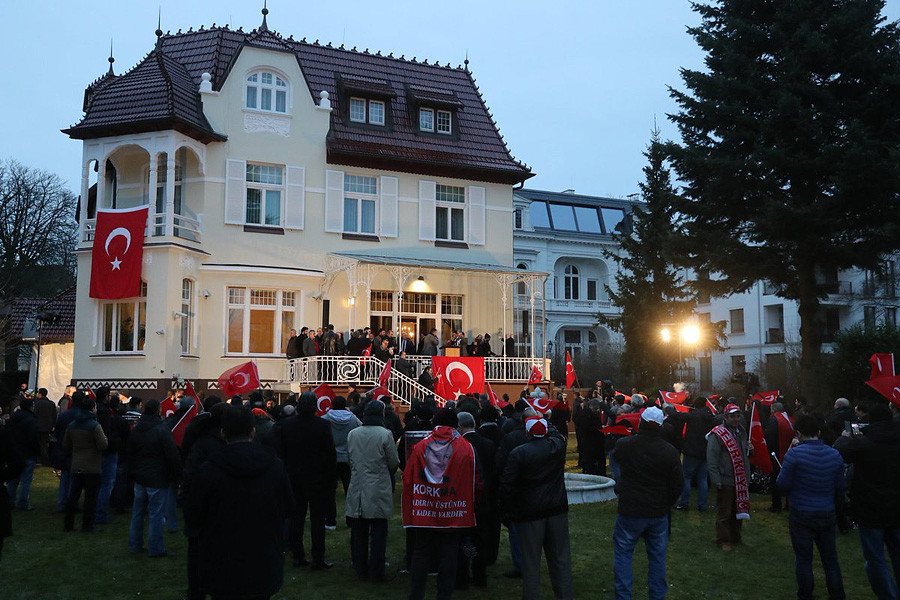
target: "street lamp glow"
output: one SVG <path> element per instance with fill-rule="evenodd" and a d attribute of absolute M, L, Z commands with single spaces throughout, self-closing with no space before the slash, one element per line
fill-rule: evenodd
<path fill-rule="evenodd" d="M 672 338 L 671 330 L 667 328 L 663 328 L 660 333 L 663 342 L 666 343 L 670 342 Z"/>
<path fill-rule="evenodd" d="M 699 342 L 700 338 L 700 332 L 699 328 L 695 325 L 686 325 L 682 330 L 682 337 L 685 343 L 693 345 Z"/>

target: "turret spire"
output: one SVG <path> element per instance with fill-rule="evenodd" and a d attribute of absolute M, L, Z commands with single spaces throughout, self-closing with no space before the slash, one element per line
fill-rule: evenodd
<path fill-rule="evenodd" d="M 115 61 L 113 54 L 113 41 L 111 38 L 110 47 L 110 55 L 108 59 L 109 64 L 108 75 L 110 76 L 114 76 L 113 64 Z"/>
<path fill-rule="evenodd" d="M 157 29 L 155 33 L 157 37 L 157 42 L 156 44 L 158 48 L 161 44 L 161 38 L 163 33 L 161 29 L 161 5 L 158 12 L 158 25 Z"/>
<path fill-rule="evenodd" d="M 267 22 L 266 17 L 269 12 L 267 8 L 267 0 L 264 0 L 264 6 L 262 10 L 263 19 L 261 25 L 259 29 L 261 31 L 268 31 Z"/>

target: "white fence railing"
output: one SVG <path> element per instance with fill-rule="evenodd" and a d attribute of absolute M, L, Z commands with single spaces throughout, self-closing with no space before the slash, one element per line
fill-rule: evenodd
<path fill-rule="evenodd" d="M 176 214 L 171 216 L 173 220 L 173 236 L 184 239 L 199 242 L 202 234 L 202 213 L 195 218 Z M 149 223 L 145 230 L 145 237 L 158 237 L 166 235 L 166 231 L 169 215 L 165 213 L 150 214 L 148 219 Z M 82 241 L 87 243 L 94 240 L 96 228 L 96 218 L 85 220 L 83 228 Z"/>
<path fill-rule="evenodd" d="M 527 382 L 530 377 L 533 366 L 537 366 L 546 377 L 549 373 L 550 359 L 521 357 L 485 356 L 485 378 L 489 381 L 517 383 L 518 382 Z M 426 366 L 430 366 L 432 357 L 427 355 L 415 355 L 405 357 L 414 367 L 413 375 L 417 379 Z M 394 358 L 395 367 L 398 359 Z"/>

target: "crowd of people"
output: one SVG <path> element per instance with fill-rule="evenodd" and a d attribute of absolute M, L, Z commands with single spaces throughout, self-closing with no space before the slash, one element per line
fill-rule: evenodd
<path fill-rule="evenodd" d="M 783 397 L 770 404 L 715 397 L 689 398 L 678 406 L 632 391 L 630 395 L 617 392 L 605 381 L 585 397 L 576 392 L 570 408 L 562 393 L 553 404 L 540 387 L 492 403 L 485 395 L 466 395 L 447 403 L 431 397 L 414 400 L 402 417 L 388 399 L 385 403 L 353 385 L 324 412 L 311 391 L 281 402 L 260 391 L 223 400 L 213 395 L 202 399 L 202 409 L 178 435 L 172 432 L 196 402 L 174 389 L 165 400 L 128 398 L 102 387 L 91 397 L 71 386 L 57 403 L 43 390 L 20 396 L 0 427 L 0 476 L 9 493 L 0 495 L 0 542 L 11 533 L 10 509 L 30 511 L 30 486 L 36 464 L 50 465 L 59 475 L 57 506 L 65 532 L 73 530 L 81 501 L 81 532 L 92 532 L 113 513 L 130 514 L 128 549 L 152 558 L 169 558 L 164 532 L 185 531 L 188 598 L 269 598 L 283 586 L 285 554 L 293 567 L 325 572 L 333 566 L 326 532 L 345 524 L 350 537 L 350 563 L 359 579 L 380 583 L 408 573 L 408 598 L 425 598 L 429 574 L 436 574 L 437 598 L 450 598 L 455 590 L 487 586 L 505 527 L 513 568 L 502 576 L 520 580 L 523 599 L 539 599 L 543 555 L 556 599 L 574 598 L 567 503 L 564 475 L 570 421 L 574 422 L 579 467 L 586 473 L 613 476 L 619 505 L 613 535 L 616 599 L 633 597 L 632 557 L 640 538 L 647 547 L 649 598 L 666 597 L 666 554 L 673 512 L 690 510 L 695 486 L 697 511 L 710 510 L 709 489 L 715 490 L 715 544 L 726 553 L 742 542 L 742 525 L 750 516 L 749 491 L 761 482 L 750 462 L 761 452 L 772 453 L 771 512 L 781 512 L 786 504 L 799 599 L 813 598 L 813 546 L 819 550 L 829 598 L 845 598 L 835 536 L 857 527 L 869 581 L 877 599 L 896 599 L 900 557 L 900 413 L 895 406 L 837 401 L 826 418 L 798 398 L 788 411 Z M 386 552 L 397 486 L 401 486 L 405 555 L 401 564 L 389 569 Z M 751 412 L 758 413 L 764 442 L 749 435 Z M 338 484 L 345 495 L 343 520 L 337 513 Z M 323 349 L 330 345 L 329 329 L 323 333 Z M 303 539 L 309 526 L 309 552 Z"/>

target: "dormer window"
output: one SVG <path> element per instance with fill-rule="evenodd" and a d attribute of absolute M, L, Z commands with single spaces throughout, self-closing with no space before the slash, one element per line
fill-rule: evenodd
<path fill-rule="evenodd" d="M 419 126 L 421 131 L 434 132 L 434 110 L 427 108 L 420 108 L 419 113 Z"/>
<path fill-rule="evenodd" d="M 438 110 L 437 113 L 437 132 L 443 134 L 451 134 L 452 130 L 452 117 L 450 111 Z"/>
<path fill-rule="evenodd" d="M 278 75 L 268 71 L 257 71 L 247 77 L 245 108 L 280 113 L 286 113 L 288 88 L 286 81 Z"/>
<path fill-rule="evenodd" d="M 373 100 L 357 97 L 351 97 L 350 102 L 350 121 L 357 123 L 368 123 L 374 125 L 385 126 L 385 102 L 380 100 Z"/>
<path fill-rule="evenodd" d="M 432 108 L 419 108 L 419 130 L 425 132 L 436 132 L 442 134 L 448 135 L 452 133 L 452 115 L 451 111 L 445 110 L 436 110 Z"/>

